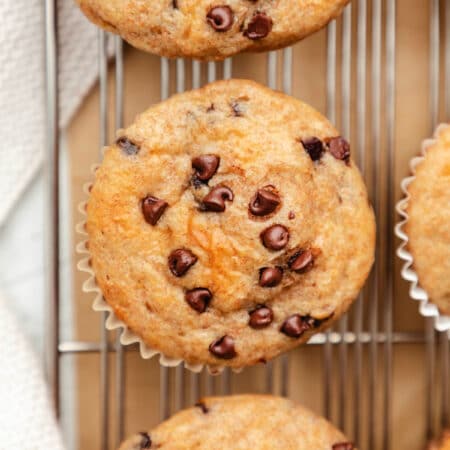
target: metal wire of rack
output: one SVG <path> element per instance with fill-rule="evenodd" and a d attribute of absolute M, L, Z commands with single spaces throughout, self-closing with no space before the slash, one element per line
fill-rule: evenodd
<path fill-rule="evenodd" d="M 392 449 L 392 378 L 394 345 L 414 342 L 426 347 L 427 419 L 427 438 L 435 437 L 440 429 L 450 425 L 450 363 L 449 336 L 444 333 L 437 337 L 431 320 L 427 320 L 425 333 L 396 332 L 393 323 L 395 241 L 393 236 L 395 195 L 394 174 L 395 169 L 397 0 L 356 0 L 345 9 L 342 18 L 330 23 L 327 30 L 326 83 L 327 117 L 341 129 L 343 135 L 352 139 L 358 152 L 355 156 L 366 181 L 377 218 L 379 239 L 377 245 L 375 267 L 366 286 L 349 315 L 345 316 L 333 330 L 313 337 L 310 343 L 321 348 L 323 363 L 323 414 L 348 433 L 364 449 Z M 59 265 L 60 236 L 59 231 L 59 146 L 58 109 L 57 0 L 46 0 L 46 21 L 48 133 L 49 239 L 49 315 L 48 370 L 56 408 L 60 412 L 60 367 L 66 354 L 98 353 L 101 365 L 100 376 L 101 450 L 113 448 L 124 438 L 125 368 L 125 350 L 117 339 L 112 341 L 101 320 L 101 337 L 98 342 L 64 341 L 60 338 L 60 309 L 61 301 Z M 433 128 L 442 119 L 450 117 L 450 0 L 428 0 L 430 8 L 430 110 Z M 100 148 L 108 142 L 108 122 L 113 119 L 116 129 L 124 126 L 124 69 L 123 46 L 121 39 L 99 30 L 98 34 L 100 95 Z M 200 395 L 233 393 L 233 378 L 240 376 L 226 370 L 218 380 L 207 374 L 193 374 L 180 367 L 174 368 L 160 367 L 160 388 L 159 413 L 161 421 L 178 409 L 197 400 Z M 175 75 L 175 91 L 180 92 L 214 80 L 220 76 L 230 78 L 233 74 L 233 59 L 228 59 L 222 63 L 203 63 L 178 59 L 174 62 L 160 58 L 160 96 L 162 101 L 171 95 L 171 76 Z M 294 74 L 292 48 L 267 54 L 267 85 L 291 94 Z M 265 368 L 265 390 L 287 396 L 293 375 L 290 366 L 291 355 L 283 355 Z M 110 117 L 108 107 L 108 66 L 107 39 L 114 39 L 115 55 L 115 118 Z M 110 440 L 110 389 L 115 392 L 115 438 Z M 110 386 L 109 355 L 112 351 L 114 355 L 116 377 L 114 386 Z M 187 87 L 187 71 L 191 82 Z M 385 172 L 378 170 L 383 164 Z"/>

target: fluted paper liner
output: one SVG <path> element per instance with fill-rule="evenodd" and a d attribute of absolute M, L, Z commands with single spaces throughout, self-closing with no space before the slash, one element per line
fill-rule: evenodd
<path fill-rule="evenodd" d="M 416 167 L 424 160 L 427 150 L 435 144 L 439 135 L 445 128 L 450 126 L 446 124 L 442 124 L 438 126 L 432 139 L 423 140 L 421 151 L 422 155 L 413 158 L 410 162 L 410 166 L 412 175 L 403 179 L 400 186 L 405 196 L 396 204 L 396 209 L 402 219 L 395 227 L 395 235 L 401 239 L 401 244 L 397 250 L 397 256 L 405 262 L 401 271 L 402 278 L 410 283 L 409 295 L 414 300 L 419 301 L 419 311 L 422 316 L 427 317 L 434 317 L 436 330 L 443 332 L 450 330 L 450 317 L 441 313 L 436 305 L 432 303 L 426 291 L 420 287 L 420 283 L 418 275 L 413 268 L 414 260 L 412 255 L 408 250 L 408 236 L 405 230 L 405 226 L 409 218 L 407 209 L 410 199 L 410 195 L 408 188 L 411 183 L 415 178 L 416 171 Z"/>
<path fill-rule="evenodd" d="M 111 330 L 118 330 L 120 334 L 120 344 L 125 345 L 138 344 L 140 353 L 143 359 L 148 359 L 159 355 L 159 361 L 162 366 L 169 367 L 175 367 L 184 362 L 185 367 L 193 372 L 197 373 L 201 372 L 205 365 L 211 374 L 219 374 L 224 370 L 225 366 L 215 365 L 212 367 L 206 364 L 191 364 L 181 359 L 170 358 L 158 350 L 150 347 L 122 321 L 116 317 L 112 307 L 105 301 L 100 288 L 96 283 L 95 274 L 90 264 L 91 255 L 87 247 L 88 237 L 86 230 L 86 211 L 87 199 L 78 205 L 78 209 L 84 217 L 83 221 L 77 224 L 76 229 L 77 233 L 83 236 L 83 240 L 77 244 L 76 251 L 83 257 L 78 261 L 77 268 L 88 275 L 82 286 L 83 292 L 95 294 L 94 300 L 92 306 L 94 311 L 107 313 L 107 318 L 105 322 L 106 329 Z M 88 198 L 90 189 L 93 183 L 89 182 L 83 186 L 83 190 Z M 93 167 L 93 173 L 98 168 L 98 164 Z M 233 371 L 238 372 L 243 369 L 238 369 L 232 368 Z"/>

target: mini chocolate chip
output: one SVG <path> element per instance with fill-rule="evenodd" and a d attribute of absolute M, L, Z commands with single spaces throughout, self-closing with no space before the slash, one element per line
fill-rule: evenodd
<path fill-rule="evenodd" d="M 290 211 L 288 215 L 288 219 L 291 220 L 295 219 L 296 216 L 294 211 Z"/>
<path fill-rule="evenodd" d="M 202 202 L 205 211 L 222 212 L 226 209 L 225 201 L 233 201 L 234 195 L 231 189 L 226 186 L 221 185 L 213 188 L 204 198 Z"/>
<path fill-rule="evenodd" d="M 308 137 L 303 139 L 302 138 L 301 142 L 305 150 L 309 155 L 311 159 L 311 160 L 316 161 L 320 159 L 322 155 L 324 150 L 322 141 L 316 137 Z"/>
<path fill-rule="evenodd" d="M 307 249 L 305 250 L 300 250 L 290 257 L 288 263 L 289 268 L 294 271 L 298 273 L 304 273 L 311 269 L 313 265 L 314 261 L 314 257 L 311 251 Z"/>
<path fill-rule="evenodd" d="M 277 251 L 283 249 L 288 243 L 290 235 L 288 229 L 282 225 L 276 224 L 267 228 L 262 232 L 260 236 L 263 244 L 266 248 Z"/>
<path fill-rule="evenodd" d="M 215 106 L 214 103 L 211 103 L 209 107 L 208 107 L 206 111 L 208 112 L 208 113 L 213 111 L 215 110 Z"/>
<path fill-rule="evenodd" d="M 332 446 L 332 450 L 354 450 L 354 444 L 349 442 L 343 442 L 341 443 L 337 443 Z"/>
<path fill-rule="evenodd" d="M 231 359 L 235 357 L 236 353 L 234 343 L 234 339 L 227 334 L 211 343 L 209 350 L 212 354 L 218 358 L 223 359 Z"/>
<path fill-rule="evenodd" d="M 226 5 L 213 7 L 208 13 L 207 16 L 207 20 L 209 24 L 213 27 L 215 31 L 222 32 L 228 31 L 232 27 L 233 23 L 234 15 L 232 9 Z"/>
<path fill-rule="evenodd" d="M 204 313 L 206 309 L 212 298 L 212 293 L 208 289 L 204 288 L 196 288 L 186 292 L 185 297 L 187 303 L 196 311 L 200 313 Z"/>
<path fill-rule="evenodd" d="M 250 317 L 249 322 L 249 326 L 255 329 L 260 329 L 264 328 L 268 326 L 272 323 L 273 319 L 273 313 L 272 309 L 266 306 L 262 305 L 249 313 Z"/>
<path fill-rule="evenodd" d="M 240 103 L 236 102 L 234 102 L 230 104 L 233 111 L 233 115 L 236 117 L 242 117 L 243 115 L 243 111 Z"/>
<path fill-rule="evenodd" d="M 151 448 L 152 444 L 152 443 L 151 439 L 148 433 L 144 432 L 140 432 L 139 434 L 140 434 L 142 438 L 140 444 L 139 444 L 141 449 L 147 449 Z"/>
<path fill-rule="evenodd" d="M 142 211 L 146 222 L 154 226 L 155 226 L 167 207 L 168 207 L 168 203 L 165 201 L 157 198 L 153 196 L 147 196 L 142 202 Z"/>
<path fill-rule="evenodd" d="M 177 277 L 181 277 L 186 274 L 190 267 L 194 265 L 198 260 L 197 256 L 193 254 L 190 250 L 181 248 L 175 250 L 171 252 L 168 259 L 170 271 Z"/>
<path fill-rule="evenodd" d="M 201 409 L 204 414 L 206 414 L 210 411 L 209 410 L 205 404 L 201 401 L 200 401 L 196 403 L 195 406 Z"/>
<path fill-rule="evenodd" d="M 248 24 L 247 28 L 244 32 L 244 35 L 248 38 L 252 40 L 256 40 L 261 39 L 267 36 L 270 32 L 272 28 L 273 24 L 272 19 L 262 12 L 257 12 L 252 18 Z"/>
<path fill-rule="evenodd" d="M 280 267 L 266 267 L 260 269 L 259 285 L 262 287 L 273 287 L 277 286 L 281 282 L 283 275 L 283 269 Z"/>
<path fill-rule="evenodd" d="M 174 9 L 178 9 L 178 0 L 172 0 L 172 6 Z"/>
<path fill-rule="evenodd" d="M 266 187 L 259 189 L 249 204 L 249 209 L 252 214 L 256 216 L 264 216 L 272 213 L 280 205 L 281 201 L 280 196 L 275 192 L 273 192 Z"/>
<path fill-rule="evenodd" d="M 192 166 L 196 172 L 196 177 L 200 180 L 204 182 L 210 180 L 214 176 L 218 169 L 220 162 L 220 157 L 216 155 L 210 154 L 206 154 L 197 157 L 192 160 Z"/>
<path fill-rule="evenodd" d="M 314 326 L 314 319 L 308 316 L 303 316 L 303 317 L 298 314 L 294 314 L 286 319 L 282 325 L 280 331 L 284 334 L 288 336 L 293 338 L 297 338 L 302 337 L 303 333 Z"/>
<path fill-rule="evenodd" d="M 119 138 L 116 142 L 116 143 L 122 150 L 122 151 L 128 155 L 136 155 L 139 151 L 140 150 L 138 146 L 130 141 L 127 137 L 124 136 Z"/>
<path fill-rule="evenodd" d="M 326 140 L 326 143 L 330 152 L 334 158 L 348 162 L 350 158 L 350 144 L 342 137 L 339 136 Z"/>

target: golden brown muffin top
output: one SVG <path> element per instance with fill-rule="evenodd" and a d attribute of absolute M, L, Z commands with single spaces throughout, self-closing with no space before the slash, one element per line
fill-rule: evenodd
<path fill-rule="evenodd" d="M 183 56 L 201 59 L 222 59 L 242 51 L 263 51 L 283 47 L 301 39 L 324 26 L 340 13 L 349 0 L 296 0 L 290 1 L 252 0 L 78 0 L 77 1 L 84 13 L 96 24 L 120 35 L 134 46 L 150 52 L 169 57 Z"/>
<path fill-rule="evenodd" d="M 405 228 L 408 238 L 408 248 L 414 258 L 413 267 L 418 275 L 419 283 L 427 292 L 432 302 L 436 304 L 443 313 L 450 314 L 450 127 L 444 127 L 440 132 L 434 145 L 427 149 L 424 160 L 416 167 L 415 178 L 408 187 L 410 198 L 407 210 L 409 218 Z"/>
<path fill-rule="evenodd" d="M 122 444 L 119 450 L 161 449 L 170 450 L 205 450 L 220 449 L 247 450 L 251 449 L 262 450 L 356 450 L 352 443 L 338 430 L 324 419 L 286 399 L 267 395 L 241 395 L 228 397 L 205 398 L 195 407 L 181 411 L 149 432 L 142 432 L 130 438 Z"/>
<path fill-rule="evenodd" d="M 141 114 L 133 125 L 119 133 L 120 140 L 106 150 L 103 163 L 96 173 L 87 208 L 87 228 L 93 268 L 105 298 L 120 319 L 149 346 L 171 358 L 182 359 L 192 364 L 241 367 L 270 359 L 302 342 L 340 317 L 356 297 L 366 278 L 373 261 L 375 232 L 374 219 L 362 179 L 349 154 L 349 145 L 323 116 L 299 101 L 249 81 L 233 80 L 213 83 L 202 89 L 175 96 Z"/>

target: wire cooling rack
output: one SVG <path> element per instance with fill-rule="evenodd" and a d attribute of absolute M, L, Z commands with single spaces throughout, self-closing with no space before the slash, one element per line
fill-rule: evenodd
<path fill-rule="evenodd" d="M 427 410 L 413 413 L 426 415 L 426 438 L 436 437 L 442 428 L 450 425 L 450 366 L 449 335 L 435 333 L 431 319 L 426 320 L 424 332 L 395 331 L 394 322 L 395 244 L 393 229 L 396 219 L 394 209 L 396 198 L 395 161 L 397 120 L 396 105 L 397 67 L 397 0 L 355 0 L 346 8 L 342 17 L 328 25 L 326 47 L 326 113 L 357 150 L 355 157 L 366 181 L 378 222 L 377 260 L 367 284 L 350 312 L 332 331 L 314 336 L 310 343 L 323 356 L 321 386 L 323 402 L 321 412 L 354 439 L 362 450 L 391 449 L 393 432 L 393 356 L 397 345 L 416 344 L 424 348 L 425 362 L 417 371 L 425 371 Z M 59 259 L 61 244 L 59 208 L 60 204 L 59 181 L 62 175 L 59 168 L 60 136 L 58 125 L 58 45 L 56 0 L 46 0 L 46 21 L 48 130 L 49 254 L 49 312 L 48 371 L 57 411 L 61 409 L 60 383 L 61 369 L 67 355 L 88 353 L 98 355 L 100 363 L 100 399 L 93 407 L 100 408 L 101 450 L 116 448 L 125 433 L 125 352 L 137 349 L 124 349 L 103 327 L 100 341 L 62 341 L 60 331 L 60 307 L 62 299 Z M 430 14 L 429 85 L 431 131 L 439 121 L 450 117 L 450 0 L 421 0 L 427 2 Z M 108 142 L 108 121 L 113 120 L 116 128 L 124 126 L 124 69 L 123 44 L 120 38 L 98 31 L 100 93 L 99 114 L 101 148 Z M 229 394 L 233 392 L 233 379 L 240 376 L 226 370 L 220 377 L 191 373 L 181 368 L 161 368 L 159 376 L 160 398 L 152 407 L 159 408 L 160 420 L 205 394 Z M 160 58 L 160 96 L 163 100 L 173 93 L 196 87 L 219 78 L 232 78 L 234 60 L 228 59 L 221 63 L 202 63 L 180 59 L 173 61 Z M 295 74 L 292 48 L 266 54 L 266 83 L 291 95 Z M 264 376 L 265 391 L 288 396 L 297 375 L 290 370 L 291 352 L 266 365 Z M 114 41 L 115 111 L 113 118 L 108 108 L 108 40 Z M 114 385 L 110 376 L 111 352 L 114 356 Z M 114 392 L 114 411 L 111 410 L 110 392 Z M 111 429 L 111 417 L 114 417 L 114 434 Z"/>

